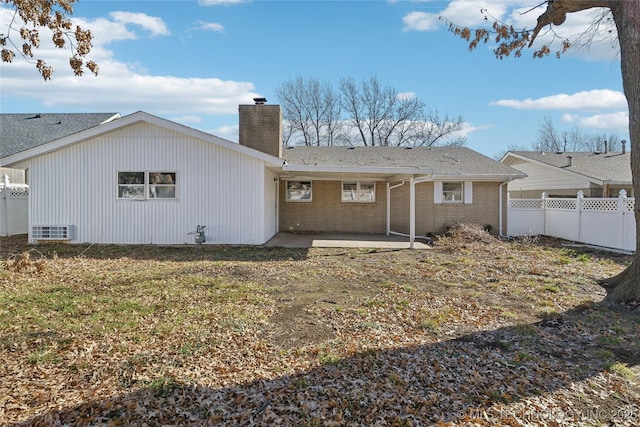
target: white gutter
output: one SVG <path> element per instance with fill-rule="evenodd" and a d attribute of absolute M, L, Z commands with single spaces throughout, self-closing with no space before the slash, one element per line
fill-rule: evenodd
<path fill-rule="evenodd" d="M 456 175 L 452 174 L 450 175 L 444 174 L 432 175 L 432 180 L 437 181 L 458 180 L 478 182 L 490 182 L 501 181 L 505 179 L 510 181 L 516 179 L 520 179 L 528 177 L 523 173 L 516 175 Z"/>
<path fill-rule="evenodd" d="M 431 175 L 433 171 L 432 169 L 397 167 L 381 167 L 359 166 L 345 166 L 323 165 L 308 165 L 284 164 L 281 169 L 286 172 L 308 172 L 343 173 L 361 173 L 384 174 L 419 174 Z"/>

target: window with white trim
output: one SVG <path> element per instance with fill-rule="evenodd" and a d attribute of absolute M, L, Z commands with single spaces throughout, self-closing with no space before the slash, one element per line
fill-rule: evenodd
<path fill-rule="evenodd" d="M 473 201 L 473 181 L 434 181 L 434 203 L 438 204 L 447 203 L 458 203 L 471 204 Z"/>
<path fill-rule="evenodd" d="M 287 181 L 286 196 L 286 200 L 292 202 L 312 202 L 312 181 Z"/>
<path fill-rule="evenodd" d="M 117 173 L 118 183 L 117 198 L 127 200 L 172 199 L 176 199 L 176 193 L 177 185 L 176 181 L 177 173 L 164 171 L 160 172 L 152 171 L 120 171 Z"/>
<path fill-rule="evenodd" d="M 371 181 L 366 182 L 354 181 L 342 181 L 342 202 L 350 202 L 371 203 L 375 202 L 375 182 Z"/>

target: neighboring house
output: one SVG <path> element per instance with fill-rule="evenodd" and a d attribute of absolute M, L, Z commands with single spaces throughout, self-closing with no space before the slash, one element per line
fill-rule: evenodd
<path fill-rule="evenodd" d="M 457 222 L 473 222 L 490 228 L 496 234 L 506 231 L 506 182 L 525 176 L 516 170 L 466 148 L 336 147 L 306 147 L 282 148 L 282 114 L 279 106 L 258 104 L 239 106 L 240 145 L 142 112 L 135 113 L 40 145 L 0 157 L 1 165 L 30 170 L 29 242 L 51 239 L 82 243 L 137 243 L 172 244 L 193 243 L 197 226 L 205 226 L 206 243 L 229 244 L 263 244 L 280 231 L 385 233 L 394 232 L 408 235 L 412 243 L 416 236 L 438 231 Z"/>
<path fill-rule="evenodd" d="M 630 154 L 625 151 L 623 142 L 623 152 L 553 152 L 521 151 L 507 152 L 499 162 L 526 173 L 527 178 L 508 183 L 508 190 L 511 198 L 540 198 L 543 192 L 547 193 L 549 197 L 576 197 L 578 192 L 582 191 L 585 197 L 616 197 L 623 188 L 629 197 L 634 197 L 632 185 L 632 178 L 630 160 Z"/>
<path fill-rule="evenodd" d="M 42 114 L 0 114 L 0 160 L 5 157 L 79 132 L 108 122 L 121 117 L 116 113 L 44 113 Z"/>

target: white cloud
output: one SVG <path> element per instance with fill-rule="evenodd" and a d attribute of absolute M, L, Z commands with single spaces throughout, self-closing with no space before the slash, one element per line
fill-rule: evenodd
<path fill-rule="evenodd" d="M 417 96 L 415 92 L 403 92 L 397 94 L 397 99 L 413 99 Z"/>
<path fill-rule="evenodd" d="M 626 98 L 622 92 L 605 89 L 600 90 L 583 91 L 573 94 L 560 94 L 534 99 L 528 98 L 524 100 L 505 99 L 493 102 L 490 105 L 507 107 L 516 109 L 537 110 L 592 110 L 596 111 L 600 110 L 616 108 L 626 108 L 627 104 Z"/>
<path fill-rule="evenodd" d="M 237 115 L 237 105 L 243 104 L 260 95 L 254 91 L 254 83 L 213 78 L 187 78 L 171 76 L 155 75 L 139 63 L 128 64 L 118 60 L 115 54 L 106 46 L 113 41 L 127 39 L 134 40 L 138 38 L 136 31 L 146 31 L 153 35 L 170 34 L 161 19 L 147 15 L 115 12 L 104 18 L 90 20 L 74 17 L 74 23 L 91 29 L 94 36 L 94 45 L 89 57 L 100 65 L 98 77 L 89 74 L 82 77 L 75 77 L 69 66 L 70 50 L 55 48 L 45 30 L 41 31 L 41 46 L 35 55 L 46 59 L 47 64 L 55 67 L 52 79 L 44 84 L 33 63 L 29 63 L 17 56 L 11 64 L 0 63 L 0 91 L 3 97 L 30 100 L 60 111 L 112 111 L 126 114 L 140 110 L 163 116 L 174 115 L 178 110 L 183 116 L 181 122 L 198 123 L 206 115 Z M 13 16 L 13 11 L 0 6 L 0 28 L 5 28 Z"/>
<path fill-rule="evenodd" d="M 403 17 L 404 29 L 406 31 L 414 30 L 417 31 L 423 31 L 434 30 L 438 28 L 440 24 L 438 16 L 434 14 L 423 12 L 415 11 L 411 12 Z"/>
<path fill-rule="evenodd" d="M 208 23 L 208 22 L 199 21 L 195 24 L 197 24 L 197 29 L 216 32 L 223 32 L 225 28 L 222 24 L 212 22 Z"/>
<path fill-rule="evenodd" d="M 236 142 L 238 141 L 239 127 L 238 125 L 228 125 L 226 126 L 221 126 L 215 129 L 209 130 L 208 132 L 225 139 L 230 140 Z"/>
<path fill-rule="evenodd" d="M 627 112 L 621 111 L 617 112 L 598 114 L 587 116 L 583 116 L 575 114 L 566 114 L 562 116 L 562 121 L 569 123 L 573 123 L 580 127 L 588 128 L 596 130 L 604 130 L 624 133 L 628 132 L 629 116 Z"/>
<path fill-rule="evenodd" d="M 114 11 L 108 15 L 117 23 L 123 25 L 131 24 L 136 25 L 150 32 L 152 36 L 165 35 L 169 35 L 170 33 L 166 25 L 162 19 L 157 17 L 153 17 L 143 13 L 134 13 L 130 12 Z"/>
<path fill-rule="evenodd" d="M 198 3 L 203 6 L 218 6 L 220 5 L 225 6 L 239 4 L 247 2 L 249 0 L 198 0 Z"/>

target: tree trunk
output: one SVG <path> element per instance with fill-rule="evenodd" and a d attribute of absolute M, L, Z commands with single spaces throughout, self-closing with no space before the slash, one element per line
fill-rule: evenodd
<path fill-rule="evenodd" d="M 628 103 L 629 113 L 629 129 L 631 152 L 631 166 L 634 194 L 636 201 L 634 211 L 636 226 L 636 251 L 631 265 L 617 276 L 603 281 L 603 284 L 613 287 L 605 299 L 611 302 L 627 302 L 640 301 L 640 204 L 638 199 L 640 195 L 640 74 L 637 70 L 640 70 L 640 0 L 625 0 L 610 6 L 617 29 L 620 47 L 623 88 Z"/>

